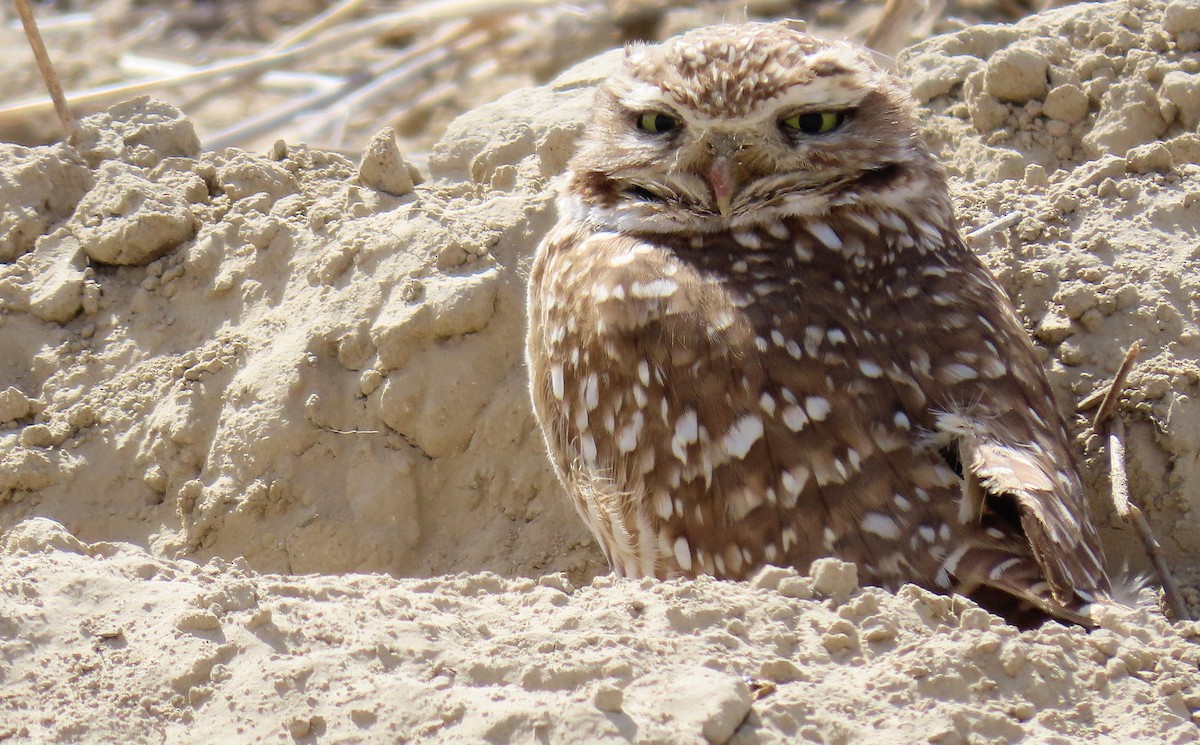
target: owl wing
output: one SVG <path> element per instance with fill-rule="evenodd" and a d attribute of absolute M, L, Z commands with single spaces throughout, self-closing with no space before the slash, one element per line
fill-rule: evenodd
<path fill-rule="evenodd" d="M 966 375 L 967 368 L 955 369 L 956 374 L 942 373 L 942 381 L 952 378 L 936 400 L 935 428 L 956 447 L 968 481 L 978 481 L 977 497 L 966 496 L 960 516 L 968 516 L 980 527 L 1013 530 L 1023 538 L 1041 573 L 1032 587 L 1024 586 L 1021 595 L 1037 594 L 1045 606 L 1046 587 L 1037 586 L 1043 578 L 1055 603 L 1069 608 L 1111 595 L 1099 537 L 1092 522 L 1069 437 L 1038 358 L 1004 291 L 977 258 L 959 242 L 949 244 L 957 271 L 934 280 L 928 289 L 931 296 L 954 292 L 963 316 L 975 315 L 980 322 L 966 333 L 946 334 L 938 343 L 939 357 L 946 360 L 967 359 L 975 375 Z M 1005 576 L 1007 568 L 1028 575 L 1028 569 L 1011 560 L 1004 569 L 976 567 L 960 562 L 960 573 L 974 575 L 966 580 L 1014 590 Z M 940 371 L 934 370 L 927 383 L 932 388 Z"/>

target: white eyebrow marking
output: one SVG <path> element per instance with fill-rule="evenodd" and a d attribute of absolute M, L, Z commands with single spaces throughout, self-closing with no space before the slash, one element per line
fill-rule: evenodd
<path fill-rule="evenodd" d="M 808 81 L 793 85 L 774 97 L 758 101 L 746 115 L 735 117 L 724 115 L 713 117 L 699 111 L 680 106 L 671 96 L 656 85 L 625 75 L 615 84 L 613 90 L 622 106 L 634 111 L 657 110 L 677 116 L 689 127 L 706 128 L 715 125 L 733 128 L 758 125 L 794 110 L 817 107 L 822 110 L 833 110 L 854 108 L 874 89 L 868 77 L 859 70 L 857 60 L 851 60 L 841 66 L 853 68 L 848 72 L 818 77 Z M 831 56 L 836 60 L 839 50 L 830 49 Z"/>

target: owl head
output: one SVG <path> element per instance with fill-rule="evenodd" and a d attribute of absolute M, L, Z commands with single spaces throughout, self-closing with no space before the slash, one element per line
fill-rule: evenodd
<path fill-rule="evenodd" d="M 764 223 L 784 216 L 821 214 L 836 205 L 888 198 L 892 186 L 910 192 L 930 185 L 912 183 L 915 175 L 941 175 L 916 133 L 913 100 L 900 83 L 873 63 L 866 51 L 845 43 L 819 40 L 784 22 L 731 24 L 693 31 L 657 45 L 634 44 L 627 47 L 623 67 L 598 89 L 592 119 L 570 170 L 571 208 L 579 218 L 599 227 L 627 231 L 712 231 Z"/>

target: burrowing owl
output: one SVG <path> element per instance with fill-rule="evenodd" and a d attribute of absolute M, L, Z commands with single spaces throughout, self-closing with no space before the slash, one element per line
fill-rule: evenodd
<path fill-rule="evenodd" d="M 527 352 L 535 410 L 559 476 L 618 575 L 745 577 L 766 563 L 806 568 L 818 556 L 836 556 L 857 563 L 862 581 L 892 587 L 904 582 L 971 595 L 1005 613 L 1021 602 L 1064 619 L 1087 623 L 1089 608 L 1112 595 L 1064 424 L 1031 343 L 1004 292 L 957 232 L 943 172 L 916 134 L 913 102 L 901 85 L 852 45 L 818 40 L 783 23 L 707 27 L 654 46 L 629 46 L 622 69 L 598 89 L 594 112 L 559 199 L 560 221 L 538 249 L 531 276 Z"/>

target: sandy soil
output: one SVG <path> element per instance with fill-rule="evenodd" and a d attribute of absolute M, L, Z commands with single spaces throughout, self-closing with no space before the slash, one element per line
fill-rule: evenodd
<path fill-rule="evenodd" d="M 554 480 L 532 422 L 521 364 L 524 281 L 534 246 L 553 220 L 552 190 L 586 118 L 591 86 L 614 62 L 610 54 L 457 118 L 434 148 L 422 173 L 408 166 L 388 131 L 373 139 L 360 160 L 280 142 L 267 154 L 202 151 L 191 121 L 167 104 L 140 99 L 86 119 L 69 145 L 0 148 L 0 742 L 398 741 L 722 741 L 1193 742 L 1200 738 L 1200 623 L 1171 623 L 1151 607 L 1106 619 L 1095 633 L 1055 625 L 1021 634 L 968 602 L 906 588 L 895 594 L 857 586 L 851 566 L 823 562 L 809 578 L 772 568 L 748 584 L 615 582 Z M 905 51 L 897 65 L 929 112 L 926 137 L 948 165 L 966 231 L 1018 212 L 1017 222 L 974 241 L 1012 295 L 1041 348 L 1064 411 L 1111 379 L 1124 348 L 1136 338 L 1146 346 L 1121 409 L 1129 425 L 1133 497 L 1145 508 L 1194 612 L 1200 613 L 1200 308 L 1200 186 L 1200 4 L 1179 0 L 1070 6 L 1008 26 L 974 26 Z M 1106 456 L 1081 415 L 1072 418 L 1093 504 L 1114 562 L 1145 566 L 1138 544 L 1108 506 Z"/>

